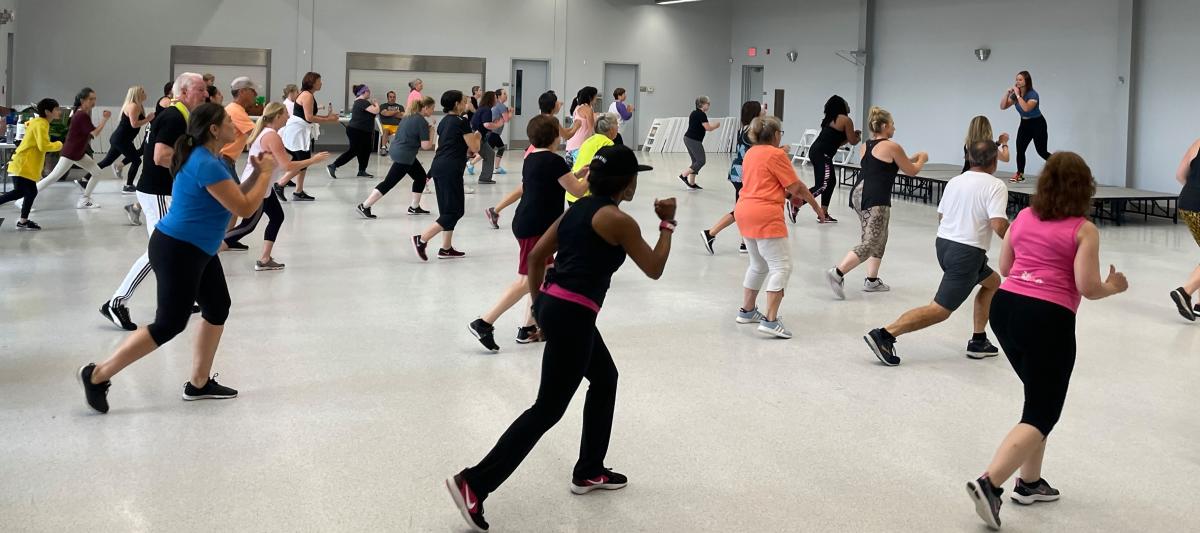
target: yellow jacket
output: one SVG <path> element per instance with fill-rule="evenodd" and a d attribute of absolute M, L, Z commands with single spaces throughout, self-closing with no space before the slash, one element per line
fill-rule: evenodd
<path fill-rule="evenodd" d="M 49 136 L 49 123 L 45 118 L 35 117 L 27 123 L 24 137 L 8 165 L 8 173 L 13 176 L 19 176 L 36 182 L 41 180 L 46 152 L 56 152 L 62 150 L 62 143 L 57 141 L 51 142 Z"/>

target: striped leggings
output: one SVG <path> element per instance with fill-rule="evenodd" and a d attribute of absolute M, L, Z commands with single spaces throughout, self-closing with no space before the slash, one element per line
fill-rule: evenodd
<path fill-rule="evenodd" d="M 119 287 L 114 294 L 110 303 L 114 306 L 123 306 L 133 295 L 138 286 L 152 271 L 148 254 L 144 252 L 134 263 Z M 147 194 L 139 191 L 136 196 L 145 217 L 145 224 L 148 234 L 152 235 L 159 220 L 167 214 L 171 201 L 171 196 Z"/>

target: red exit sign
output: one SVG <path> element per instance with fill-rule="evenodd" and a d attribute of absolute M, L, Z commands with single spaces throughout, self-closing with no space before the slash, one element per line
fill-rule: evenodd
<path fill-rule="evenodd" d="M 755 47 L 749 47 L 747 53 L 748 57 L 756 57 L 759 50 Z"/>

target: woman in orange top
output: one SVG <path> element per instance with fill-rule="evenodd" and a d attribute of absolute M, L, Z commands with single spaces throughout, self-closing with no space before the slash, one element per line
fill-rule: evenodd
<path fill-rule="evenodd" d="M 824 218 L 824 212 L 805 184 L 799 180 L 786 152 L 780 148 L 783 132 L 781 122 L 776 117 L 758 117 L 751 122 L 749 136 L 753 145 L 744 157 L 741 195 L 736 205 L 734 215 L 746 244 L 751 262 L 744 280 L 744 303 L 736 318 L 738 323 L 746 324 L 759 322 L 758 331 L 781 338 L 791 338 L 791 332 L 784 327 L 777 315 L 791 271 L 790 249 L 783 211 L 785 195 L 802 198 L 813 207 L 819 218 Z M 759 312 L 756 305 L 757 296 L 765 284 L 767 293 L 767 314 Z"/>

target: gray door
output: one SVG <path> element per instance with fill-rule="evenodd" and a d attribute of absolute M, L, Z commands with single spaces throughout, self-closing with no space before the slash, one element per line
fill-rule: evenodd
<path fill-rule="evenodd" d="M 510 143 L 513 149 L 523 149 L 529 145 L 528 138 L 526 131 L 529 121 L 540 113 L 538 106 L 538 97 L 550 89 L 549 70 L 549 62 L 545 60 L 512 60 L 513 70 L 509 92 L 509 106 L 513 111 L 513 120 L 507 128 L 510 135 Z"/>
<path fill-rule="evenodd" d="M 626 145 L 636 150 L 644 135 L 638 127 L 640 111 L 639 98 L 639 66 L 635 64 L 605 63 L 604 76 L 604 85 L 601 96 L 604 103 L 603 109 L 607 112 L 611 103 L 615 101 L 612 96 L 615 89 L 623 87 L 626 91 L 626 104 L 634 106 L 632 117 L 622 125 L 621 130 L 622 139 Z"/>
<path fill-rule="evenodd" d="M 763 66 L 751 65 L 744 65 L 742 73 L 742 102 L 739 102 L 739 109 L 741 103 L 749 101 L 757 101 L 761 102 L 765 101 L 763 88 L 764 70 Z"/>

